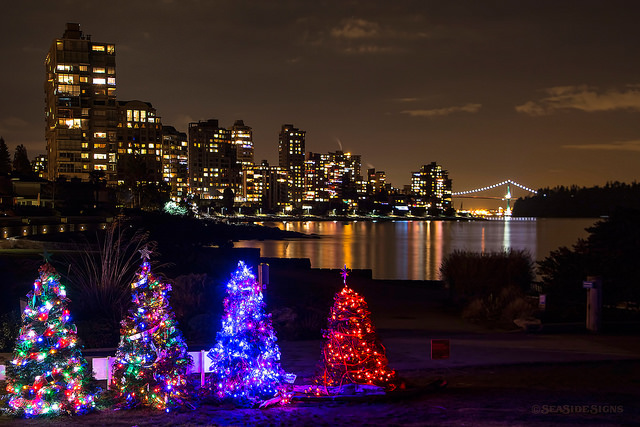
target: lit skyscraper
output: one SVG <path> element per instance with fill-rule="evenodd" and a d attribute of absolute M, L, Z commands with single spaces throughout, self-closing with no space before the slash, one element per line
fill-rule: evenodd
<path fill-rule="evenodd" d="M 296 128 L 291 124 L 283 124 L 281 130 L 279 137 L 279 166 L 287 172 L 289 184 L 288 193 L 289 203 L 295 206 L 302 205 L 305 183 L 305 136 L 306 132 Z"/>
<path fill-rule="evenodd" d="M 171 198 L 178 201 L 185 199 L 188 192 L 188 139 L 186 133 L 177 131 L 173 126 L 163 126 L 163 139 L 162 150 L 163 156 L 162 163 L 164 180 L 171 186 Z"/>
<path fill-rule="evenodd" d="M 117 134 L 117 159 L 118 181 L 120 185 L 132 180 L 137 184 L 143 183 L 156 184 L 162 181 L 161 165 L 162 147 L 162 126 L 161 121 L 151 103 L 136 100 L 132 101 L 117 101 L 119 120 Z"/>
<path fill-rule="evenodd" d="M 231 138 L 237 149 L 237 161 L 241 164 L 243 169 L 254 164 L 254 149 L 252 128 L 244 124 L 243 120 L 236 120 L 233 125 L 231 131 Z"/>
<path fill-rule="evenodd" d="M 48 179 L 53 180 L 61 177 L 70 178 L 79 178 L 88 182 L 90 173 L 96 171 L 103 172 L 108 183 L 116 183 L 116 141 L 118 118 L 116 99 L 116 78 L 115 45 L 110 43 L 92 42 L 90 36 L 82 34 L 79 24 L 68 23 L 62 37 L 54 40 L 47 55 L 45 62 L 46 75 L 44 88 L 45 92 L 45 107 L 47 152 L 48 156 Z"/>
<path fill-rule="evenodd" d="M 264 209 L 265 212 L 274 212 L 279 210 L 280 206 L 286 204 L 287 173 L 278 166 L 270 166 L 265 159 L 260 165 L 253 165 L 248 167 L 243 170 L 243 198 L 249 206 Z"/>
<path fill-rule="evenodd" d="M 452 181 L 448 178 L 448 172 L 434 162 L 427 165 L 423 165 L 419 171 L 412 174 L 411 188 L 411 192 L 415 198 L 415 205 L 421 207 L 425 207 L 430 213 L 447 213 L 451 208 Z"/>
<path fill-rule="evenodd" d="M 235 195 L 239 194 L 241 179 L 240 166 L 237 161 L 237 152 L 236 145 L 232 143 L 230 130 L 219 127 L 218 120 L 211 119 L 194 123 L 190 123 L 188 132 L 189 140 L 188 161 L 189 183 L 190 191 L 204 199 L 221 199 L 226 188 L 232 189 Z"/>
<path fill-rule="evenodd" d="M 357 197 L 358 190 L 362 187 L 361 166 L 361 156 L 339 151 L 324 154 L 309 152 L 307 156 L 306 167 L 306 182 L 305 201 L 314 201 L 325 202 L 333 199 L 347 199 L 355 201 Z"/>

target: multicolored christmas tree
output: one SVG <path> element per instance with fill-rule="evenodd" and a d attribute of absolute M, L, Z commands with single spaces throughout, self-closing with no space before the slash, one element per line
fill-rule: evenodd
<path fill-rule="evenodd" d="M 346 384 L 366 384 L 380 386 L 389 389 L 395 388 L 396 373 L 389 369 L 384 347 L 382 345 L 373 326 L 367 304 L 363 297 L 348 287 L 346 283 L 348 273 L 346 265 L 342 271 L 344 287 L 334 298 L 334 304 L 330 311 L 327 330 L 323 330 L 323 336 L 326 340 L 323 347 L 323 358 L 321 362 L 320 371 L 315 380 L 316 384 L 326 387 L 340 387 Z"/>
<path fill-rule="evenodd" d="M 171 285 L 163 281 L 152 273 L 149 261 L 150 251 L 145 248 L 141 250 L 143 262 L 132 285 L 132 297 L 133 305 L 121 325 L 121 338 L 113 368 L 113 379 L 112 388 L 115 392 L 115 400 L 120 407 L 131 407 L 142 405 L 168 411 L 173 408 L 180 407 L 189 403 L 187 375 L 192 360 L 187 351 L 187 347 L 169 304 L 169 293 Z"/>
<path fill-rule="evenodd" d="M 60 277 L 50 263 L 46 263 L 39 268 L 39 278 L 35 280 L 33 289 L 27 296 L 27 304 L 22 315 L 23 323 L 16 342 L 13 358 L 8 364 L 6 370 L 7 384 L 6 389 L 9 395 L 9 406 L 15 415 L 30 417 L 42 415 L 77 414 L 86 412 L 93 409 L 96 389 L 93 383 L 92 372 L 82 354 L 81 347 L 78 342 L 76 326 L 71 322 L 65 288 L 60 282 Z"/>
<path fill-rule="evenodd" d="M 218 332 L 215 346 L 208 353 L 211 363 L 210 369 L 213 373 L 209 385 L 210 389 L 219 399 L 231 401 L 240 406 L 251 406 L 274 397 L 278 392 L 282 393 L 282 387 L 285 375 L 280 365 L 280 353 L 270 315 L 265 314 L 265 306 L 261 286 L 257 281 L 250 268 L 240 261 L 227 286 L 227 295 L 224 301 L 224 311 L 221 330 Z M 280 403 L 286 403 L 286 397 Z"/>

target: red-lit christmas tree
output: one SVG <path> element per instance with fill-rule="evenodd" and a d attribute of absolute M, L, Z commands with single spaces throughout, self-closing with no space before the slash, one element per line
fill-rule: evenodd
<path fill-rule="evenodd" d="M 180 407 L 189 403 L 189 395 L 186 378 L 192 360 L 187 351 L 187 347 L 169 304 L 169 293 L 171 286 L 152 274 L 148 259 L 150 253 L 146 248 L 141 250 L 143 262 L 132 284 L 132 294 L 133 306 L 129 311 L 128 316 L 122 321 L 121 340 L 116 356 L 114 367 L 112 388 L 115 392 L 115 401 L 122 407 L 149 406 L 168 411 L 172 408 Z"/>
<path fill-rule="evenodd" d="M 334 298 L 334 304 L 330 311 L 327 329 L 323 331 L 323 336 L 326 340 L 323 347 L 323 358 L 321 362 L 320 371 L 315 378 L 316 384 L 326 387 L 340 387 L 347 384 L 364 384 L 380 386 L 389 390 L 395 388 L 396 373 L 389 368 L 384 349 L 373 327 L 369 311 L 364 298 L 355 292 L 346 285 L 346 279 L 348 274 L 346 266 L 342 271 L 344 287 Z"/>
<path fill-rule="evenodd" d="M 39 269 L 39 278 L 34 281 L 34 288 L 27 296 L 27 304 L 22 315 L 23 324 L 16 343 L 13 359 L 7 365 L 7 383 L 8 401 L 12 414 L 29 417 L 43 415 L 78 414 L 88 411 L 94 407 L 95 388 L 91 370 L 83 356 L 78 342 L 76 327 L 71 321 L 65 287 L 60 284 L 59 276 L 50 264 L 46 263 Z"/>

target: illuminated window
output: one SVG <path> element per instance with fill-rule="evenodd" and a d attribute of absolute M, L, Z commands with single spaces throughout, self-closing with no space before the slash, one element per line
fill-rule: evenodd
<path fill-rule="evenodd" d="M 127 121 L 132 121 L 132 110 L 128 110 L 126 111 Z"/>
<path fill-rule="evenodd" d="M 60 71 L 72 71 L 72 67 L 71 65 L 59 64 L 57 66 L 57 70 Z"/>
<path fill-rule="evenodd" d="M 106 160 L 107 158 L 107 154 L 94 153 L 94 159 L 97 160 Z"/>
<path fill-rule="evenodd" d="M 107 80 L 107 84 L 110 85 L 115 85 L 116 83 L 115 77 L 108 77 Z"/>
<path fill-rule="evenodd" d="M 115 46 L 113 45 L 107 45 L 106 51 L 110 54 L 114 54 L 115 52 Z"/>
<path fill-rule="evenodd" d="M 148 120 L 149 123 L 154 123 L 155 119 L 153 117 L 149 117 Z"/>
<path fill-rule="evenodd" d="M 145 121 L 146 119 L 146 112 L 145 110 L 141 110 L 140 113 L 140 121 Z"/>
<path fill-rule="evenodd" d="M 104 143 L 94 143 L 94 149 L 104 149 L 106 148 L 106 144 Z"/>
<path fill-rule="evenodd" d="M 105 132 L 95 132 L 94 135 L 95 138 L 105 138 L 107 137 L 107 133 Z"/>
<path fill-rule="evenodd" d="M 67 94 L 73 96 L 79 96 L 80 94 L 80 86 L 76 85 L 71 85 L 62 84 L 58 85 L 58 93 Z"/>
<path fill-rule="evenodd" d="M 104 78 L 93 78 L 93 84 L 103 85 L 106 84 L 106 79 Z"/>
<path fill-rule="evenodd" d="M 81 120 L 79 119 L 59 119 L 59 124 L 68 126 L 71 129 L 76 129 L 81 128 Z"/>
<path fill-rule="evenodd" d="M 80 82 L 83 83 L 88 83 L 88 77 L 86 76 L 80 76 Z"/>
<path fill-rule="evenodd" d="M 73 75 L 69 74 L 59 74 L 58 77 L 58 83 L 73 84 L 74 82 Z"/>
<path fill-rule="evenodd" d="M 89 157 L 89 153 L 81 153 L 81 158 L 86 159 L 90 158 Z"/>
<path fill-rule="evenodd" d="M 80 145 L 82 145 L 82 148 L 89 148 L 89 144 L 86 142 L 84 142 Z"/>
<path fill-rule="evenodd" d="M 104 67 L 93 67 L 93 71 L 94 73 L 103 74 L 107 71 L 106 70 Z"/>
<path fill-rule="evenodd" d="M 152 149 L 154 148 L 154 144 L 153 143 L 149 143 L 151 144 L 148 144 L 148 147 Z"/>
<path fill-rule="evenodd" d="M 79 71 L 84 72 L 88 71 L 88 69 L 87 65 L 80 65 L 79 67 Z"/>
<path fill-rule="evenodd" d="M 103 45 L 93 45 L 92 48 L 93 51 L 100 52 L 104 52 L 105 50 L 105 46 Z"/>
<path fill-rule="evenodd" d="M 101 170 L 103 171 L 107 170 L 107 165 L 103 164 L 95 164 L 94 166 L 94 170 Z"/>
<path fill-rule="evenodd" d="M 138 110 L 133 110 L 133 121 L 138 122 L 139 120 L 140 111 Z"/>

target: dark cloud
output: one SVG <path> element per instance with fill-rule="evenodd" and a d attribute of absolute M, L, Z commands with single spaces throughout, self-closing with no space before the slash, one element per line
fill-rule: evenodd
<path fill-rule="evenodd" d="M 477 113 L 481 109 L 482 105 L 480 104 L 469 103 L 461 106 L 456 106 L 440 108 L 431 109 L 409 110 L 404 110 L 399 113 L 404 114 L 414 117 L 425 117 L 429 118 L 441 116 L 446 116 L 451 114 L 460 113 Z"/>
<path fill-rule="evenodd" d="M 587 86 L 567 86 L 550 88 L 545 91 L 548 96 L 536 101 L 530 101 L 516 107 L 516 111 L 534 116 L 550 114 L 557 111 L 576 110 L 587 112 L 596 112 L 620 110 L 627 111 L 640 111 L 640 85 L 628 85 L 624 90 L 612 89 L 605 91 L 601 91 L 596 88 L 591 88 Z"/>
<path fill-rule="evenodd" d="M 631 141 L 625 141 L 609 143 L 597 144 L 571 144 L 565 145 L 562 147 L 569 149 L 581 150 L 598 151 L 617 151 L 636 152 L 640 152 L 640 140 L 635 140 Z"/>

